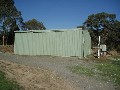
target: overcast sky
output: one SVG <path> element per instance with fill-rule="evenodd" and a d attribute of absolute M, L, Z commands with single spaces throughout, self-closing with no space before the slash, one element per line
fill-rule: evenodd
<path fill-rule="evenodd" d="M 113 13 L 117 15 L 117 19 L 120 20 L 120 0 L 13 0 L 15 1 L 15 5 L 19 11 L 21 11 L 24 21 L 26 21 L 34 18 L 43 23 L 47 29 L 62 29 L 75 28 L 83 23 L 87 18 L 90 14 L 94 14 L 102 12 Z"/>

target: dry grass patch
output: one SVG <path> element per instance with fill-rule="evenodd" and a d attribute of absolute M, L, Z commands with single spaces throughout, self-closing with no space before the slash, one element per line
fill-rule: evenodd
<path fill-rule="evenodd" d="M 21 65 L 15 63 L 9 62 L 2 60 L 0 60 L 0 68 L 2 68 L 2 70 L 8 75 L 6 76 L 13 80 L 17 81 L 19 84 L 25 88 L 25 90 L 75 90 L 73 86 L 68 82 L 56 74 L 50 71 L 42 69 L 31 68 L 27 66 Z"/>

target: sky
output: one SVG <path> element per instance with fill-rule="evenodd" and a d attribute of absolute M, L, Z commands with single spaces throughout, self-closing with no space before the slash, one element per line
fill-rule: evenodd
<path fill-rule="evenodd" d="M 27 21 L 33 19 L 33 18 L 38 20 L 38 21 L 42 22 L 47 29 L 70 29 L 78 27 L 76 26 L 81 26 L 85 21 L 89 15 L 98 13 L 102 12 L 106 12 L 112 14 L 116 14 L 118 20 L 120 21 L 120 0 L 14 0 L 16 8 L 20 11 L 21 11 L 24 21 Z"/>

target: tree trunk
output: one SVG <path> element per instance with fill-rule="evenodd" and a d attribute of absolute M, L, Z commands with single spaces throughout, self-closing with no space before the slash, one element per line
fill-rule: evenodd
<path fill-rule="evenodd" d="M 5 39 L 4 34 L 2 38 L 3 38 L 3 47 L 5 45 L 4 42 Z"/>

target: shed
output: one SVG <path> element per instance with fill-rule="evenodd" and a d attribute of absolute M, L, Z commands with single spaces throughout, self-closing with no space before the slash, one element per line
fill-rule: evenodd
<path fill-rule="evenodd" d="M 65 57 L 68 56 L 74 56 L 85 57 L 90 54 L 91 54 L 91 38 L 89 34 L 88 30 L 83 30 L 79 28 L 78 29 L 74 29 L 58 30 L 38 30 L 20 31 L 15 31 L 15 35 L 14 50 L 14 54 L 25 55 L 44 55 L 61 56 Z"/>

